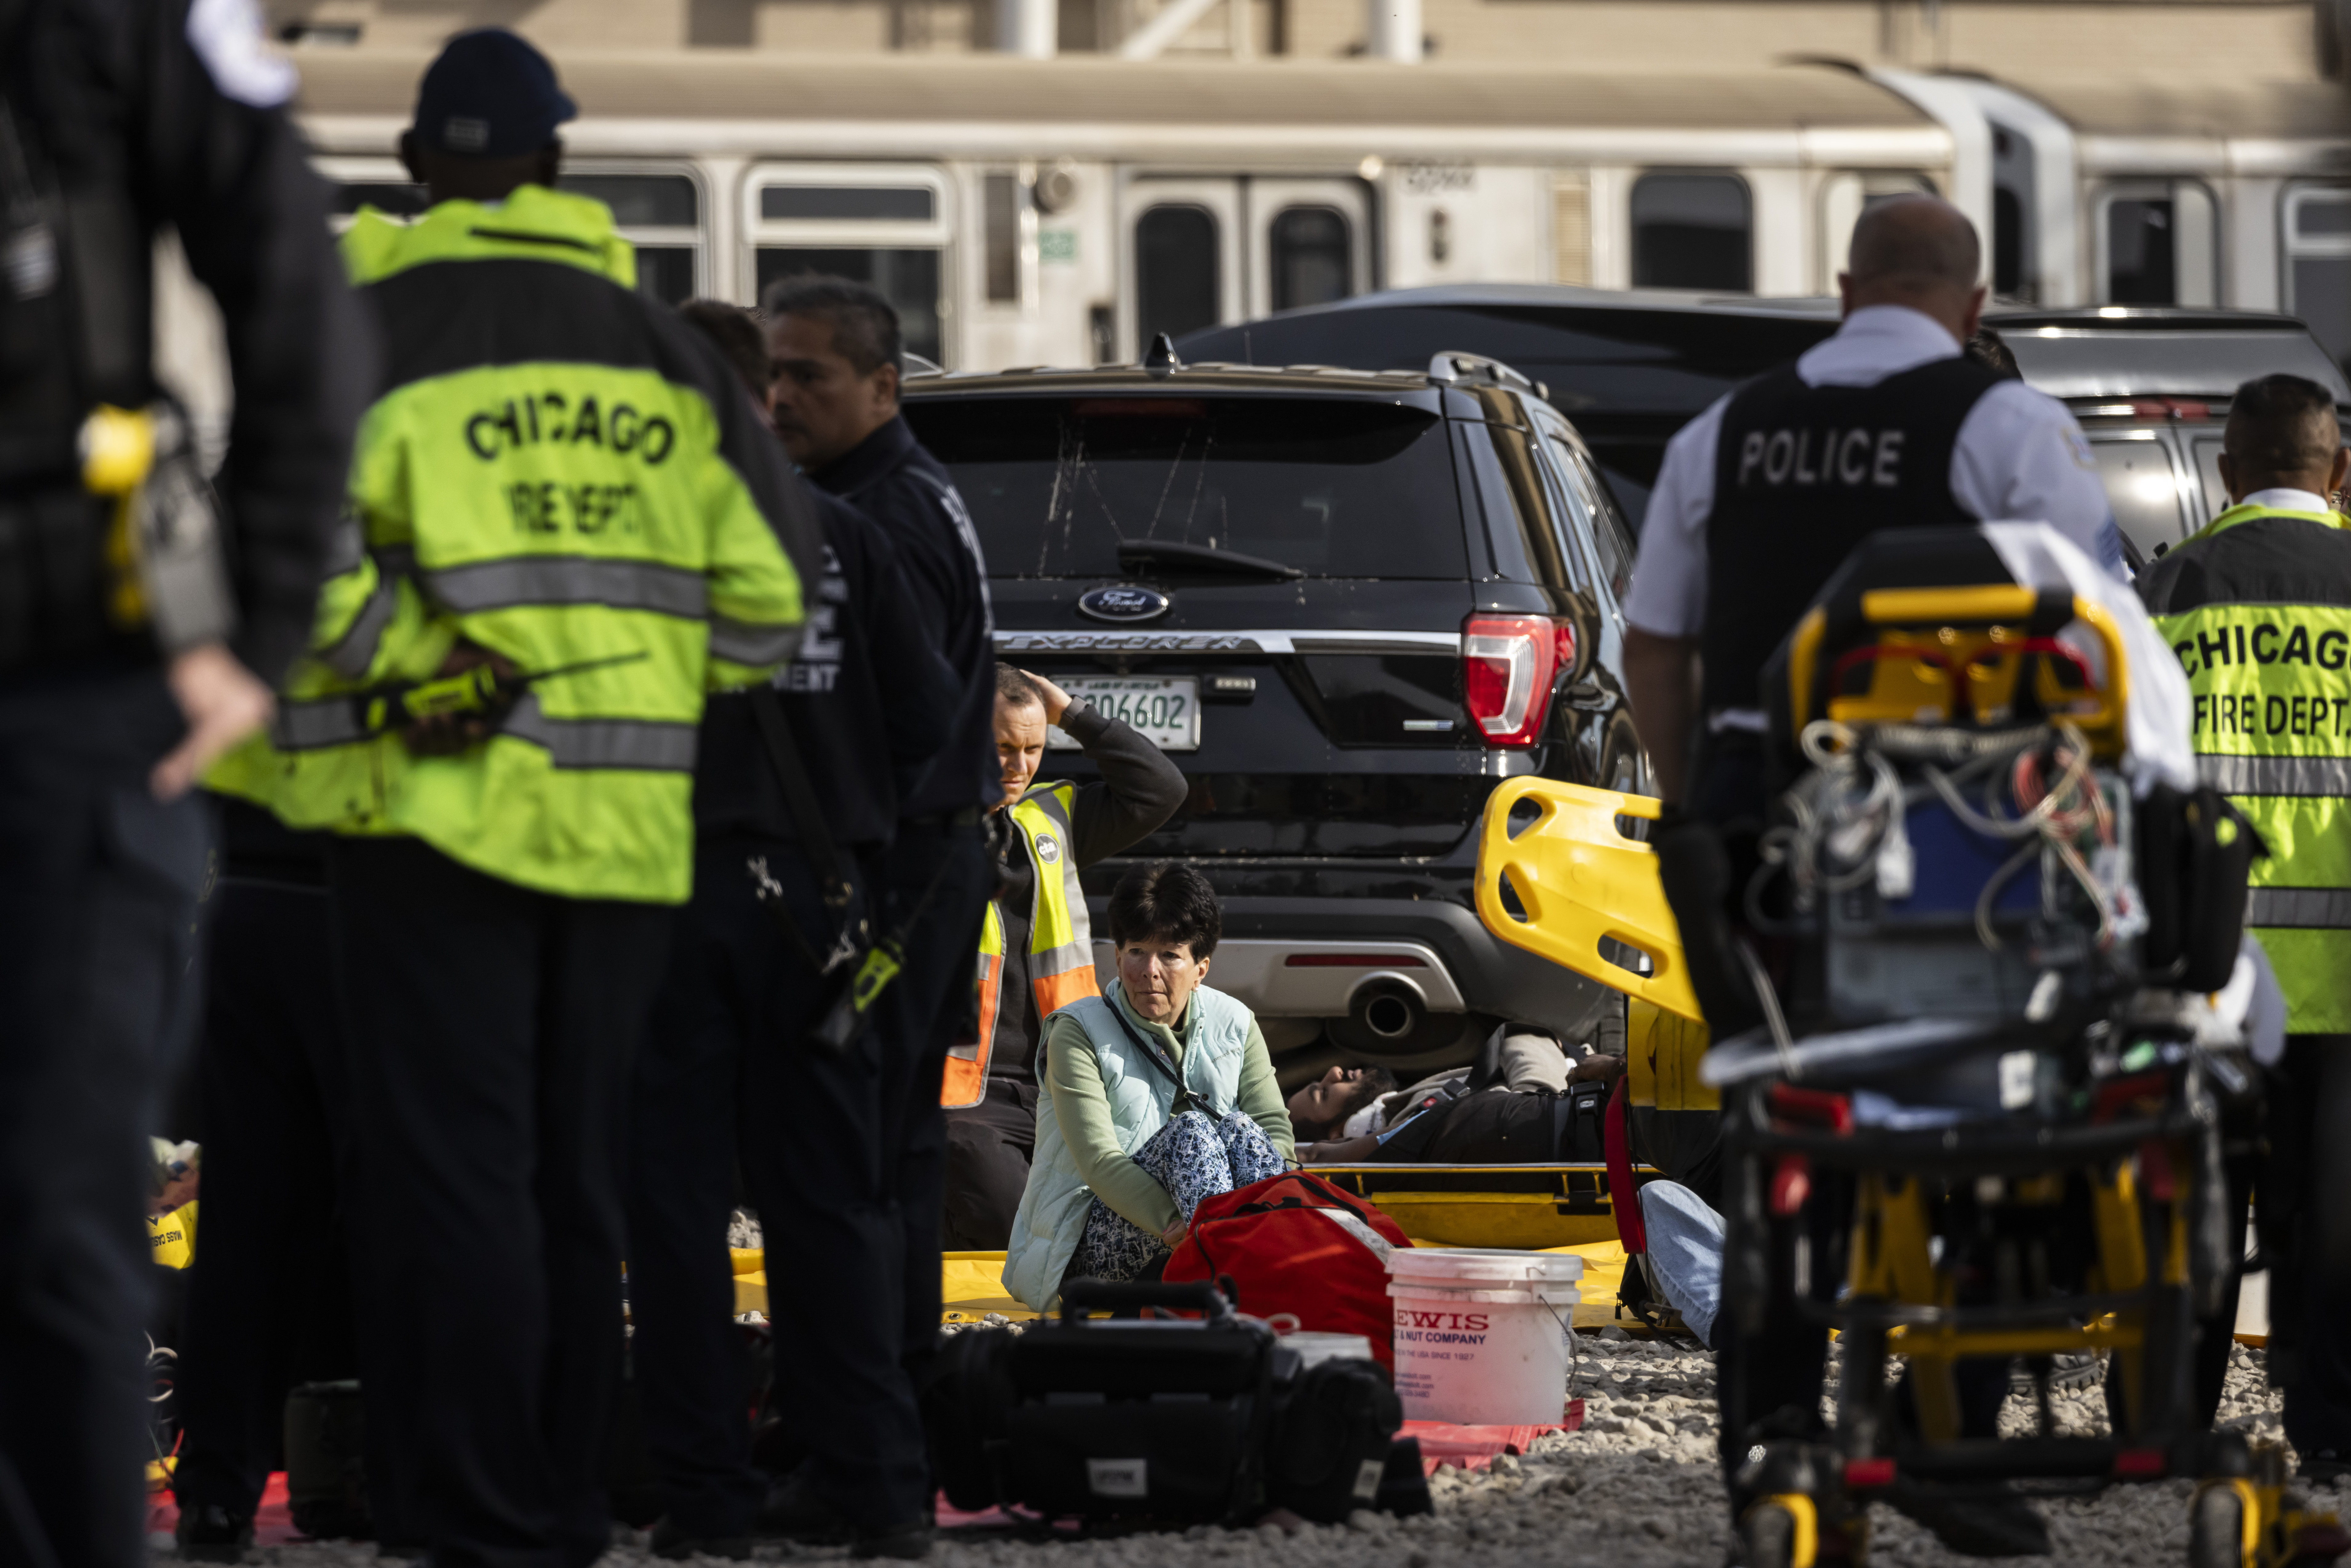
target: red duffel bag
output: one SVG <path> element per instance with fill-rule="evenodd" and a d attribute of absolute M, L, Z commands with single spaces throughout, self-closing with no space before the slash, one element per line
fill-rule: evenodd
<path fill-rule="evenodd" d="M 1234 1281 L 1237 1310 L 1259 1318 L 1293 1314 L 1301 1330 L 1364 1334 L 1380 1364 L 1393 1373 L 1393 1305 L 1387 1294 L 1386 1258 L 1390 1249 L 1412 1245 L 1398 1227 L 1378 1208 L 1304 1171 L 1291 1171 L 1200 1202 L 1194 1214 L 1188 1234 L 1164 1268 L 1165 1281 L 1214 1281 L 1227 1275 Z"/>

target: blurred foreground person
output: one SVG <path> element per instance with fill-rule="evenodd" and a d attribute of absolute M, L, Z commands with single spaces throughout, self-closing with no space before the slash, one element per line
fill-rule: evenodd
<path fill-rule="evenodd" d="M 1035 1147 L 1040 1074 L 1036 1060 L 1046 1018 L 1067 1002 L 1098 993 L 1090 917 L 1079 875 L 1084 869 L 1128 848 L 1161 826 L 1186 798 L 1186 776 L 1153 742 L 1123 722 L 1070 695 L 1047 678 L 1001 664 L 997 669 L 994 727 L 1000 781 L 998 885 L 981 932 L 977 1035 L 972 1049 L 950 1055 L 943 1097 L 948 1105 L 945 1233 L 948 1249 L 1000 1250 L 1008 1245 Z M 1052 727 L 1061 728 L 1102 773 L 1095 781 L 1062 780 L 1031 789 Z"/>
<path fill-rule="evenodd" d="M 784 1451 L 820 1456 L 825 1490 L 852 1516 L 893 1520 L 900 1494 L 925 1485 L 922 1429 L 901 1360 L 903 1241 L 897 1207 L 883 1177 L 883 1045 L 871 1029 L 830 1032 L 870 947 L 892 935 L 875 897 L 875 870 L 895 826 L 900 790 L 918 778 L 951 719 L 962 682 L 936 653 L 936 627 L 919 617 L 889 536 L 844 503 L 820 494 L 827 566 L 799 659 L 769 684 L 712 698 L 703 722 L 695 799 L 697 839 L 694 895 L 676 923 L 665 980 L 637 1059 L 632 1108 L 629 1258 L 634 1375 L 668 1509 L 651 1542 L 659 1556 L 745 1556 L 764 1500 L 746 1415 L 747 1359 L 735 1324 L 726 1239 L 738 1166 L 773 1246 L 769 1314 L 779 1346 L 771 1400 Z M 681 312 L 725 350 L 750 396 L 764 401 L 769 373 L 759 329 L 739 308 L 698 300 Z M 789 1289 L 793 1278 L 822 1280 L 821 1292 Z"/>
<path fill-rule="evenodd" d="M 895 310 L 873 289 L 836 279 L 786 279 L 768 291 L 768 340 L 777 372 L 772 405 L 777 433 L 814 484 L 872 517 L 897 547 L 920 622 L 935 629 L 943 656 L 962 682 L 927 772 L 900 797 L 893 841 L 883 862 L 877 920 L 902 937 L 904 967 L 878 1002 L 873 1028 L 883 1076 L 880 1176 L 903 1247 L 902 1364 L 914 1387 L 927 1373 L 938 1339 L 941 1286 L 939 1238 L 945 1158 L 945 1121 L 940 1087 L 951 1034 L 971 1026 L 973 959 L 990 881 L 982 818 L 999 797 L 991 733 L 995 674 L 985 568 L 969 517 L 945 467 L 921 447 L 897 410 L 903 345 Z M 821 1451 L 768 1500 L 765 1528 L 798 1540 L 854 1538 L 859 1552 L 917 1555 L 928 1549 L 932 1490 L 921 1462 L 879 1486 L 842 1487 L 832 1458 Z"/>
<path fill-rule="evenodd" d="M 181 1435 L 172 1484 L 180 1507 L 175 1537 L 183 1559 L 235 1563 L 248 1544 L 267 1476 L 281 1465 L 287 1394 L 297 1384 L 356 1378 L 359 1335 L 352 1277 L 362 1231 L 347 1202 L 340 1157 L 348 1132 L 348 1047 L 335 995 L 324 833 L 294 833 L 260 808 L 232 798 L 222 802 L 216 882 L 208 902 L 203 1021 L 193 1068 L 204 1147 L 201 1261 L 188 1271 L 186 1310 L 173 1379 Z M 375 1521 L 356 1514 L 297 1509 L 296 1528 L 311 1536 L 368 1533 Z"/>
<path fill-rule="evenodd" d="M 295 81 L 234 8 L 202 27 L 173 0 L 58 0 L 5 8 L 0 37 L 0 1562 L 131 1568 L 146 1562 L 142 1466 L 149 1453 L 145 1337 L 150 1269 L 144 1216 L 153 1093 L 193 1019 L 193 929 L 210 849 L 207 813 L 189 787 L 212 758 L 269 718 L 273 683 L 306 637 L 370 361 L 370 341 L 326 239 L 327 196 L 282 109 Z M 204 487 L 184 417 L 162 404 L 151 369 L 151 257 L 167 225 L 223 308 L 235 397 L 217 499 Z"/>
<path fill-rule="evenodd" d="M 2283 1391 L 2283 1422 L 2306 1480 L 2330 1485 L 2351 1474 L 2351 718 L 2346 718 L 2341 673 L 2351 652 L 2351 529 L 2331 501 L 2351 468 L 2330 392 L 2301 378 L 2278 374 L 2244 383 L 2231 400 L 2220 469 L 2232 506 L 2142 573 L 2140 593 L 2185 667 L 2194 696 L 2193 736 L 2202 781 L 2226 793 L 2258 831 L 2269 853 L 2254 862 L 2245 918 L 2285 994 L 2287 1035 L 2283 1059 L 2269 1066 L 2268 1166 L 2258 1179 L 2262 1253 L 2272 1259 L 2270 1379 Z M 2207 1410 L 2218 1402 L 2226 1341 L 2199 1348 L 2199 1396 Z M 2240 1184 L 2231 1212 L 2241 1226 L 2245 1207 Z"/>
<path fill-rule="evenodd" d="M 409 225 L 362 209 L 343 246 L 390 351 L 352 468 L 347 549 L 271 738 L 216 780 L 267 802 L 292 826 L 326 828 L 339 983 L 350 1037 L 353 1165 L 369 1225 L 367 1420 L 383 1424 L 403 1474 L 374 1479 L 422 1539 L 438 1564 L 583 1568 L 610 1539 L 601 1478 L 622 1356 L 622 1153 L 628 1075 L 692 877 L 692 777 L 705 691 L 764 679 L 798 645 L 803 583 L 817 577 L 814 511 L 724 362 L 701 336 L 634 288 L 633 253 L 601 203 L 557 192 L 557 126 L 574 112 L 546 59 L 514 34 L 488 28 L 455 37 L 426 72 L 401 156 L 434 204 Z"/>

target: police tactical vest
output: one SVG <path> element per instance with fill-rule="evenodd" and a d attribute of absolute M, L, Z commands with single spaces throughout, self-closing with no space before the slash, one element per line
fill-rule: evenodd
<path fill-rule="evenodd" d="M 132 197 L 131 157 L 120 103 L 96 75 L 88 50 L 49 6 L 0 2 L 0 671 L 92 653 L 138 630 L 135 619 L 108 612 L 109 583 L 120 574 L 107 559 L 110 510 L 81 489 L 76 438 L 97 404 L 142 409 L 155 395 L 151 368 L 151 233 Z"/>
<path fill-rule="evenodd" d="M 1076 1157 L 1061 1135 L 1050 1082 L 1041 1074 L 1032 1169 L 1015 1215 L 1002 1280 L 1010 1294 L 1039 1311 L 1048 1309 L 1076 1251 L 1093 1196 L 1080 1174 Z M 1097 994 L 1070 1005 L 1094 1051 L 1121 1151 L 1130 1155 L 1165 1124 L 1173 1112 L 1177 1087 L 1158 1066 L 1142 1060 L 1133 1040 L 1113 1012 L 1118 1001 Z M 1190 1102 L 1214 1120 L 1235 1109 L 1254 1017 L 1245 1005 L 1202 984 L 1187 1005 L 1178 1071 Z"/>
<path fill-rule="evenodd" d="M 1030 791 L 1008 810 L 1011 821 L 1026 841 L 1035 873 L 1028 960 L 1037 1015 L 1040 1021 L 1068 1003 L 1100 994 L 1095 972 L 1089 916 L 1071 846 L 1070 810 L 1077 785 L 1064 781 Z M 978 961 L 978 1024 L 976 1040 L 951 1047 L 942 1087 L 942 1104 L 953 1110 L 980 1104 L 998 1027 L 1005 938 L 999 910 L 992 899 L 986 910 Z"/>
<path fill-rule="evenodd" d="M 2287 1002 L 2291 1033 L 2351 1032 L 2351 534 L 2336 515 L 2239 507 L 2227 511 L 2148 569 L 2140 584 L 2150 612 L 2186 671 L 2193 696 L 2193 739 L 2202 781 L 2228 794 L 2262 836 L 2270 857 L 2254 862 L 2246 920 L 2268 955 Z"/>
<path fill-rule="evenodd" d="M 1807 605 L 1862 538 L 1881 528 L 1978 522 L 1950 492 L 1949 475 L 1958 433 L 1973 405 L 2002 378 L 1964 357 L 1932 361 L 1866 387 L 1808 386 L 1792 364 L 1755 379 L 1733 394 L 1725 411 L 1718 450 L 1713 506 L 1707 521 L 1707 615 L 1701 640 L 1703 707 L 1708 712 L 1761 707 L 1759 675 L 1794 622 L 1791 608 Z"/>

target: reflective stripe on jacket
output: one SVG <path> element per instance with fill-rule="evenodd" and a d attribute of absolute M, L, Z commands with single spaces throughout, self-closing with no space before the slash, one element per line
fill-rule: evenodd
<path fill-rule="evenodd" d="M 1074 1255 L 1094 1196 L 1081 1176 L 1075 1154 L 1062 1138 L 1050 1082 L 1040 1072 L 1034 1154 L 1029 1178 L 1014 1218 L 1002 1279 L 1012 1296 L 1040 1312 L 1049 1309 Z M 1113 1012 L 1113 999 L 1097 994 L 1071 1003 L 1065 1010 L 1081 1023 L 1095 1052 L 1120 1148 L 1129 1155 L 1166 1124 L 1173 1111 L 1176 1086 L 1157 1066 L 1144 1060 Z M 1192 1102 L 1214 1120 L 1236 1108 L 1253 1020 L 1248 1007 L 1204 984 L 1196 988 L 1187 1006 L 1180 1075 Z"/>
<path fill-rule="evenodd" d="M 2337 515 L 2240 507 L 2229 509 L 2153 566 L 2141 585 L 2156 622 L 2187 671 L 2193 696 L 2193 736 L 2203 781 L 2229 795 L 2265 840 L 2270 856 L 2253 864 L 2246 922 L 2264 947 L 2288 1002 L 2288 1029 L 2296 1033 L 2351 1031 L 2351 536 Z"/>
<path fill-rule="evenodd" d="M 1028 957 L 1037 1015 L 1040 1021 L 1066 1004 L 1099 994 L 1088 911 L 1072 848 L 1071 809 L 1078 785 L 1065 780 L 1029 791 L 1007 814 L 1024 838 L 1035 873 Z M 951 1047 L 943 1083 L 942 1104 L 953 1110 L 980 1104 L 998 1030 L 1005 936 L 1000 912 L 992 899 L 986 911 L 978 956 L 978 1022 L 976 1040 Z"/>
<path fill-rule="evenodd" d="M 444 202 L 406 225 L 366 211 L 344 239 L 345 260 L 381 319 L 390 363 L 359 434 L 340 558 L 322 592 L 310 655 L 293 671 L 272 734 L 226 758 L 212 782 L 271 807 L 290 825 L 354 834 L 411 834 L 485 873 L 559 895 L 677 904 L 691 886 L 691 776 L 705 693 L 757 680 L 789 659 L 803 619 L 801 579 L 819 560 L 814 506 L 716 352 L 668 309 L 633 292 L 634 257 L 601 203 L 527 185 L 496 206 Z M 500 654 L 527 674 L 611 661 L 533 684 L 488 740 L 454 757 L 414 757 L 395 736 L 365 734 L 352 693 L 432 677 L 460 638 Z"/>

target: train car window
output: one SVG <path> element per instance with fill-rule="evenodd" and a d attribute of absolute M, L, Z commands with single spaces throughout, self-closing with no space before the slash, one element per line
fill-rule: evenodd
<path fill-rule="evenodd" d="M 1824 295 L 1836 293 L 1836 275 L 1844 268 L 1848 257 L 1853 232 L 1865 212 L 1886 202 L 1914 194 L 1936 193 L 1933 181 L 1921 171 L 1841 171 L 1831 175 L 1823 183 L 1822 193 L 1822 275 L 1815 285 Z"/>
<path fill-rule="evenodd" d="M 2290 191 L 2286 198 L 2286 308 L 2301 318 L 2328 350 L 2351 373 L 2351 187 L 2306 186 Z"/>
<path fill-rule="evenodd" d="M 1446 422 L 1426 412 L 1383 402 L 1295 397 L 1092 398 L 936 396 L 908 399 L 904 414 L 926 446 L 950 467 L 971 514 L 992 575 L 1009 578 L 1106 577 L 1121 573 L 1121 541 L 1185 543 L 1271 559 L 1317 578 L 1458 579 L 1468 569 Z M 1181 576 L 1184 567 L 1155 568 L 1160 577 Z"/>
<path fill-rule="evenodd" d="M 899 315 L 904 349 L 909 352 L 943 364 L 940 316 L 941 254 L 935 248 L 789 246 L 760 246 L 756 252 L 757 289 L 762 298 L 771 284 L 789 277 L 810 274 L 843 278 L 870 285 L 883 295 Z"/>
<path fill-rule="evenodd" d="M 992 303 L 1018 303 L 1021 298 L 1020 280 L 1021 239 L 1020 182 L 1012 172 L 985 174 L 983 182 L 984 253 L 986 298 Z"/>
<path fill-rule="evenodd" d="M 669 305 L 678 304 L 700 292 L 700 196 L 694 181 L 684 174 L 625 174 L 566 172 L 559 180 L 560 189 L 602 202 L 611 210 L 617 232 L 635 247 L 638 291 Z M 423 185 L 392 181 L 349 181 L 337 184 L 333 206 L 336 229 L 346 228 L 361 205 L 372 206 L 394 217 L 413 218 L 425 212 L 430 200 Z"/>
<path fill-rule="evenodd" d="M 1352 294 L 1352 246 L 1351 226 L 1345 214 L 1332 207 L 1300 205 L 1285 208 L 1273 218 L 1270 232 L 1272 307 L 1276 311 L 1331 303 Z"/>
<path fill-rule="evenodd" d="M 1147 352 L 1157 333 L 1176 336 L 1217 324 L 1220 315 L 1219 233 L 1217 217 L 1206 208 L 1187 204 L 1160 204 L 1145 210 L 1135 222 L 1138 357 Z"/>
<path fill-rule="evenodd" d="M 2122 436 L 2094 438 L 2092 446 L 2118 528 L 2146 557 L 2152 557 L 2157 546 L 2170 547 L 2182 539 L 2182 489 L 2163 443 L 2151 431 Z"/>
<path fill-rule="evenodd" d="M 682 175 L 653 176 L 565 173 L 559 178 L 559 188 L 602 202 L 611 210 L 616 225 L 622 227 L 694 227 L 699 221 L 699 202 L 693 180 Z"/>
<path fill-rule="evenodd" d="M 760 217 L 769 221 L 866 221 L 933 222 L 936 215 L 936 193 L 925 186 L 862 186 L 841 184 L 769 184 L 760 190 Z"/>
<path fill-rule="evenodd" d="M 337 217 L 353 216 L 362 205 L 372 206 L 394 217 L 413 217 L 422 214 L 429 204 L 426 188 L 420 184 L 402 183 L 347 182 L 336 185 L 332 211 Z"/>
<path fill-rule="evenodd" d="M 1637 287 L 1705 289 L 1743 293 L 1752 291 L 1752 201 L 1746 182 L 1733 173 L 1646 173 L 1635 182 L 1630 201 L 1633 238 L 1633 285 Z"/>
<path fill-rule="evenodd" d="M 2211 193 L 2192 180 L 2116 186 L 2104 196 L 2100 235 L 2102 302 L 2126 305 L 2210 307 L 2218 303 L 2217 214 Z"/>

